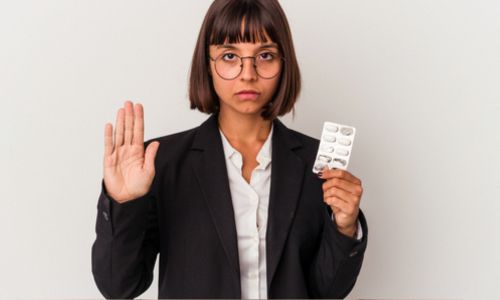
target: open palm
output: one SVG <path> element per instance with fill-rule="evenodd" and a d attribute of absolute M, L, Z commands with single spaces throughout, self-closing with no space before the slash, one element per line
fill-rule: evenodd
<path fill-rule="evenodd" d="M 160 142 L 151 142 L 144 151 L 144 116 L 142 104 L 137 104 L 127 101 L 124 106 L 124 108 L 120 108 L 117 114 L 115 130 L 113 139 L 113 126 L 109 122 L 105 127 L 105 143 L 104 166 L 104 183 L 108 195 L 116 201 L 121 203 L 136 199 L 146 194 L 150 188 L 155 174 L 154 161 Z"/>

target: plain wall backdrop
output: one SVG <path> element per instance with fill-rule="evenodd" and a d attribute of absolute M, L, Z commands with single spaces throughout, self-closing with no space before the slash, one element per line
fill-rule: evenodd
<path fill-rule="evenodd" d="M 294 119 L 289 114 L 282 119 L 287 126 L 317 138 L 325 120 L 356 126 L 357 133 L 349 170 L 362 179 L 365 190 L 361 206 L 368 219 L 370 234 L 364 266 L 350 298 L 435 298 L 498 299 L 500 295 L 500 200 L 500 5 L 498 1 L 394 0 L 335 1 L 331 0 L 281 0 L 282 5 L 288 16 L 303 77 L 303 88 Z M 188 71 L 197 35 L 210 0 L 169 1 L 26 0 L 0 1 L 0 6 L 0 246 L 0 298 L 101 298 L 91 275 L 91 246 L 95 237 L 96 206 L 102 177 L 103 131 L 105 122 L 114 122 L 117 109 L 127 100 L 144 103 L 147 139 L 196 127 L 209 116 L 189 109 L 187 94 Z M 157 298 L 156 279 L 142 298 Z"/>

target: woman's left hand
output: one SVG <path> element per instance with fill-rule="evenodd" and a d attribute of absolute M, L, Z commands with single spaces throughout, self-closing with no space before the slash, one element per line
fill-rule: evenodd
<path fill-rule="evenodd" d="M 330 206 L 334 213 L 335 217 L 335 221 L 340 232 L 353 238 L 357 231 L 357 222 L 359 211 L 359 206 L 363 191 L 361 180 L 360 180 L 347 171 L 338 169 L 328 169 L 326 168 L 317 175 L 322 179 L 326 179 L 322 186 L 323 190 L 324 202 Z"/>

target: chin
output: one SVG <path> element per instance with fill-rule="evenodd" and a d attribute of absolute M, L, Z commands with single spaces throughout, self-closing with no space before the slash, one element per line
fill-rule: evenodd
<path fill-rule="evenodd" d="M 238 103 L 234 103 L 231 105 L 226 105 L 225 109 L 222 109 L 227 111 L 225 112 L 230 112 L 238 114 L 244 116 L 250 116 L 254 115 L 256 116 L 260 116 L 265 106 L 264 104 L 253 102 L 242 102 Z"/>
<path fill-rule="evenodd" d="M 237 110 L 242 114 L 249 115 L 260 115 L 264 109 L 264 106 L 260 105 L 258 106 L 249 106 L 243 107 L 240 109 Z"/>

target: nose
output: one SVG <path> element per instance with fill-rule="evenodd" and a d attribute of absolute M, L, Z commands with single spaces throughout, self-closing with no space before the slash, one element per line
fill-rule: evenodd
<path fill-rule="evenodd" d="M 241 71 L 241 80 L 256 80 L 258 75 L 257 74 L 255 62 L 255 58 L 253 57 L 242 57 L 241 60 L 242 65 L 241 66 L 242 70 Z M 247 59 L 247 63 L 245 63 L 245 59 Z"/>

